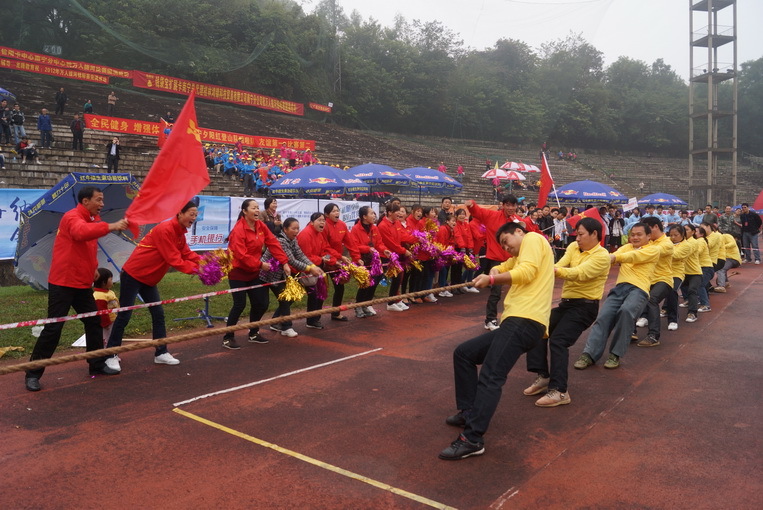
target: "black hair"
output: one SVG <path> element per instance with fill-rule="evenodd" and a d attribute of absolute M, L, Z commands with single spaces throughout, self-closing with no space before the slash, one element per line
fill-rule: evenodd
<path fill-rule="evenodd" d="M 395 213 L 400 210 L 400 204 L 390 202 L 386 204 L 385 208 L 386 214 Z"/>
<path fill-rule="evenodd" d="M 361 219 L 367 215 L 369 214 L 369 210 L 373 210 L 371 206 L 363 206 L 361 207 L 360 207 L 358 212 L 359 214 L 359 219 Z"/>
<path fill-rule="evenodd" d="M 742 203 L 741 206 L 743 207 L 747 206 L 745 207 L 749 207 L 749 204 L 747 203 Z"/>
<path fill-rule="evenodd" d="M 511 221 L 513 222 L 508 222 L 499 227 L 495 236 L 496 240 L 500 245 L 501 236 L 506 233 L 511 234 L 515 234 L 516 230 L 520 230 L 525 233 L 527 232 L 526 225 L 522 222 L 515 222 Z"/>
<path fill-rule="evenodd" d="M 507 194 L 502 197 L 501 203 L 504 204 L 508 203 L 513 205 L 517 205 L 518 204 L 518 200 L 516 196 L 512 194 Z"/>
<path fill-rule="evenodd" d="M 428 216 L 430 212 L 434 209 L 434 207 L 428 206 L 424 207 L 422 209 L 423 216 Z"/>
<path fill-rule="evenodd" d="M 647 224 L 642 221 L 641 221 L 634 223 L 631 227 L 630 231 L 631 231 L 636 227 L 640 227 L 644 229 L 645 233 L 647 233 L 649 232 L 649 228 L 647 228 Z"/>
<path fill-rule="evenodd" d="M 458 208 L 455 213 L 456 217 L 463 215 L 467 215 L 467 213 L 466 209 L 462 208 Z"/>
<path fill-rule="evenodd" d="M 558 209 L 558 212 L 562 214 L 566 217 L 568 212 L 567 208 L 563 206 Z"/>
<path fill-rule="evenodd" d="M 113 274 L 108 268 L 99 267 L 96 271 L 98 275 L 94 282 L 94 287 L 99 288 L 105 288 L 106 283 L 109 278 L 113 278 Z"/>
<path fill-rule="evenodd" d="M 697 228 L 693 223 L 687 223 L 687 224 L 682 226 L 687 227 L 693 232 L 695 232 Z"/>
<path fill-rule="evenodd" d="M 679 231 L 681 233 L 682 239 L 686 239 L 686 233 L 684 228 L 680 225 L 674 224 L 669 227 L 668 231 L 669 233 L 675 230 L 675 231 Z"/>
<path fill-rule="evenodd" d="M 311 214 L 310 221 L 311 223 L 322 217 L 324 217 L 324 213 L 320 212 L 315 212 Z"/>
<path fill-rule="evenodd" d="M 274 197 L 269 197 L 265 199 L 264 204 L 264 208 L 267 209 L 268 209 L 271 204 L 275 201 L 277 201 L 278 200 Z"/>
<path fill-rule="evenodd" d="M 338 208 L 338 204 L 331 202 L 333 203 L 328 203 L 324 208 L 323 210 L 325 215 L 327 216 L 332 212 L 335 207 Z"/>
<path fill-rule="evenodd" d="M 444 203 L 445 200 L 450 200 L 452 204 L 452 197 L 448 196 L 446 196 L 441 199 L 441 204 Z"/>
<path fill-rule="evenodd" d="M 185 213 L 186 212 L 191 208 L 198 208 L 198 204 L 193 201 L 188 201 L 183 207 L 180 211 L 179 214 Z"/>
<path fill-rule="evenodd" d="M 240 211 L 237 219 L 241 219 L 244 215 L 244 213 L 249 206 L 250 202 L 256 202 L 256 200 L 252 199 L 247 199 L 242 202 Z"/>
<path fill-rule="evenodd" d="M 285 230 L 293 223 L 298 222 L 298 220 L 297 219 L 293 217 L 290 217 L 283 221 L 282 225 L 282 229 Z"/>
<path fill-rule="evenodd" d="M 662 222 L 659 218 L 653 217 L 646 217 L 641 220 L 641 223 L 643 223 L 649 226 L 650 230 L 652 229 L 650 228 L 656 227 L 662 232 L 664 231 Z"/>
<path fill-rule="evenodd" d="M 603 237 L 603 231 L 602 224 L 597 220 L 593 218 L 588 217 L 584 217 L 576 223 L 576 228 L 582 227 L 590 234 L 596 233 L 597 239 L 599 241 L 601 241 Z"/>
<path fill-rule="evenodd" d="M 101 191 L 100 189 L 94 186 L 87 186 L 80 189 L 77 196 L 78 202 L 81 203 L 86 199 L 92 199 L 95 193 Z"/>
<path fill-rule="evenodd" d="M 420 204 L 416 204 L 412 205 L 410 210 L 411 214 L 420 209 L 423 213 L 423 206 Z"/>

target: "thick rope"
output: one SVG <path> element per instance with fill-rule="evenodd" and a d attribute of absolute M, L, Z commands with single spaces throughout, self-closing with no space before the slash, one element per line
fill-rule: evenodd
<path fill-rule="evenodd" d="M 182 342 L 193 339 L 211 336 L 209 330 L 205 330 L 154 340 L 148 340 L 125 345 L 70 355 L 32 361 L 0 368 L 0 376 L 16 372 L 32 370 L 83 360 L 105 357 L 126 352 Z M 360 307 L 371 306 L 400 300 L 404 298 L 419 298 L 433 293 L 458 289 L 469 285 L 473 282 L 464 283 L 393 296 L 382 297 L 368 301 L 343 305 L 269 319 L 264 319 L 254 322 L 234 325 L 213 330 L 215 335 L 220 334 L 232 333 L 239 330 L 264 327 L 289 321 L 315 317 L 326 314 L 338 313 Z"/>

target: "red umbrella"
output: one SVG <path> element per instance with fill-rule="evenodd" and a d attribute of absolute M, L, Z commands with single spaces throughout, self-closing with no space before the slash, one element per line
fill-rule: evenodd
<path fill-rule="evenodd" d="M 513 171 L 510 171 L 506 172 L 506 177 L 504 178 L 511 180 L 526 180 L 526 177 L 522 174 L 512 170 Z"/>
<path fill-rule="evenodd" d="M 481 177 L 486 178 L 492 179 L 496 178 L 501 179 L 507 179 L 508 177 L 507 171 L 497 168 L 493 168 L 483 173 Z"/>
<path fill-rule="evenodd" d="M 540 172 L 540 170 L 537 166 L 528 164 L 512 162 L 506 162 L 499 168 L 506 170 L 513 170 L 525 172 Z"/>

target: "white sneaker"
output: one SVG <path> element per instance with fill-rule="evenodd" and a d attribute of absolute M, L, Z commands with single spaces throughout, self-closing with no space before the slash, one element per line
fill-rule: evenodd
<path fill-rule="evenodd" d="M 368 307 L 364 307 L 364 312 L 368 315 L 374 316 L 378 314 L 372 306 L 366 306 Z"/>
<path fill-rule="evenodd" d="M 427 294 L 423 299 L 428 302 L 433 303 L 438 301 L 434 296 L 433 294 Z"/>
<path fill-rule="evenodd" d="M 447 291 L 443 291 L 438 294 L 439 298 L 440 297 L 450 298 L 454 296 L 453 295 L 451 292 Z"/>
<path fill-rule="evenodd" d="M 497 320 L 493 320 L 491 321 L 486 321 L 484 326 L 486 330 L 493 331 L 500 328 Z"/>
<path fill-rule="evenodd" d="M 760 260 L 756 260 L 755 263 L 755 265 L 760 265 L 761 261 Z"/>
<path fill-rule="evenodd" d="M 466 287 L 465 291 L 469 293 L 480 293 L 479 289 L 478 289 L 475 287 Z"/>
<path fill-rule="evenodd" d="M 648 319 L 644 318 L 639 318 L 636 322 L 636 326 L 642 328 L 648 326 Z"/>
<path fill-rule="evenodd" d="M 165 353 L 155 357 L 154 361 L 156 364 L 177 365 L 181 362 L 169 353 Z"/>
<path fill-rule="evenodd" d="M 401 301 L 402 302 L 398 302 L 397 305 L 401 310 L 401 311 L 405 311 L 409 309 L 410 307 L 403 302 Z"/>
<path fill-rule="evenodd" d="M 680 303 L 678 306 L 681 308 L 688 308 L 688 303 Z"/>
<path fill-rule="evenodd" d="M 118 356 L 114 356 L 106 359 L 105 364 L 107 367 L 118 372 L 121 372 L 121 369 Z"/>
<path fill-rule="evenodd" d="M 670 331 L 674 331 L 678 329 L 678 324 L 675 322 L 670 322 L 667 328 Z"/>
<path fill-rule="evenodd" d="M 389 311 L 400 312 L 404 311 L 403 309 L 399 307 L 397 303 L 392 303 L 394 304 L 388 304 L 386 305 L 386 309 Z"/>
<path fill-rule="evenodd" d="M 288 328 L 288 329 L 280 331 L 280 334 L 287 337 L 292 338 L 298 336 L 298 333 L 292 328 Z"/>

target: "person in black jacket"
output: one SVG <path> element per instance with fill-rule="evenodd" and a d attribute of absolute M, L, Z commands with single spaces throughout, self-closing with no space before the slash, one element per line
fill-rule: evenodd
<path fill-rule="evenodd" d="M 761 218 L 755 211 L 749 208 L 749 204 L 743 202 L 742 207 L 742 213 L 739 218 L 741 227 L 743 246 L 742 254 L 745 257 L 743 262 L 750 263 L 755 259 L 755 264 L 760 264 L 761 257 L 759 249 L 758 237 L 761 231 Z"/>
<path fill-rule="evenodd" d="M 112 167 L 114 172 L 114 173 L 118 173 L 118 165 L 120 158 L 120 147 L 119 138 L 115 136 L 110 142 L 106 144 L 106 153 L 107 173 L 112 173 Z"/>
<path fill-rule="evenodd" d="M 72 144 L 72 150 L 84 150 L 83 143 L 85 124 L 84 120 L 80 119 L 79 114 L 75 114 L 73 120 L 70 125 L 70 129 L 72 133 L 73 137 Z"/>
<path fill-rule="evenodd" d="M 63 115 L 64 113 L 65 106 L 68 101 L 68 97 L 65 92 L 63 87 L 61 87 L 57 93 L 56 91 L 55 98 L 56 107 L 55 114 L 59 114 Z"/>

